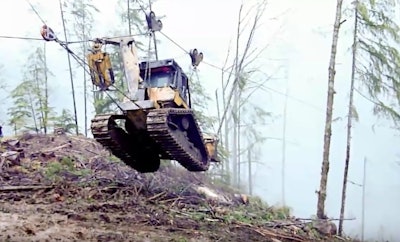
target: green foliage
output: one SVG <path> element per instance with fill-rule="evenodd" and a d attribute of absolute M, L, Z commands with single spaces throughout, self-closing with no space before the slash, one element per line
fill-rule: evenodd
<path fill-rule="evenodd" d="M 357 73 L 364 86 L 368 91 L 370 97 L 375 104 L 374 113 L 378 115 L 382 115 L 386 117 L 391 117 L 397 124 L 400 116 L 400 54 L 398 50 L 400 46 L 400 29 L 398 25 L 394 20 L 396 16 L 395 11 L 398 7 L 398 1 L 390 0 L 384 0 L 382 1 L 359 1 L 358 6 L 358 15 L 359 27 L 357 43 L 357 48 L 358 52 L 357 59 Z"/>
<path fill-rule="evenodd" d="M 67 133 L 74 133 L 75 131 L 76 126 L 74 116 L 71 112 L 71 111 L 67 109 L 63 109 L 60 115 L 55 117 L 54 120 L 54 127 L 63 128 L 63 130 Z"/>
<path fill-rule="evenodd" d="M 113 155 L 110 155 L 109 158 L 108 162 L 109 161 L 111 163 L 121 163 L 121 160 L 117 157 Z"/>
<path fill-rule="evenodd" d="M 54 161 L 50 163 L 45 167 L 44 172 L 45 177 L 49 179 L 54 181 L 59 179 L 58 175 L 63 172 L 68 172 L 78 176 L 82 176 L 87 174 L 91 171 L 90 170 L 82 169 L 77 169 L 75 165 L 75 161 L 74 158 L 68 157 L 62 157 L 60 161 Z"/>
<path fill-rule="evenodd" d="M 173 239 L 169 241 L 174 242 L 188 242 L 189 240 L 183 237 L 178 236 L 180 237 L 176 238 L 173 238 Z"/>
<path fill-rule="evenodd" d="M 138 5 L 144 3 L 133 0 L 118 0 L 118 4 L 119 10 L 119 14 L 121 21 L 122 24 L 127 27 L 128 31 L 128 33 L 132 33 L 133 35 L 142 34 L 146 33 L 145 22 L 145 15 L 142 9 L 141 10 L 142 6 L 145 9 L 149 9 L 148 6 Z M 129 13 L 128 10 L 128 1 L 129 1 Z M 155 1 L 151 1 L 152 3 Z M 148 2 L 147 0 L 146 3 Z"/>
<path fill-rule="evenodd" d="M 68 0 L 64 2 L 64 7 L 67 8 L 74 19 L 74 30 L 77 36 L 81 36 L 83 34 L 87 37 L 90 33 L 93 27 L 92 24 L 94 19 L 93 17 L 93 13 L 95 12 L 99 12 L 99 10 L 92 4 L 92 0 Z M 78 30 L 85 30 L 83 33 Z"/>
<path fill-rule="evenodd" d="M 28 56 L 28 62 L 24 71 L 22 82 L 11 91 L 11 97 L 13 100 L 13 106 L 8 109 L 9 120 L 9 124 L 14 128 L 14 132 L 17 133 L 20 129 L 25 128 L 36 131 L 37 133 L 41 132 L 46 133 L 51 119 L 52 109 L 49 105 L 49 90 L 47 81 L 47 77 L 49 73 L 46 66 L 45 54 L 43 48 L 37 48 L 33 53 Z"/>
<path fill-rule="evenodd" d="M 112 111 L 112 104 L 114 104 L 114 102 L 103 92 L 99 91 L 94 93 L 94 103 L 95 113 L 98 114 L 110 112 Z"/>
<path fill-rule="evenodd" d="M 8 114 L 10 118 L 9 123 L 13 128 L 15 134 L 29 123 L 28 119 L 32 117 L 30 106 L 30 102 L 29 98 L 30 92 L 26 91 L 29 86 L 29 82 L 23 82 L 15 88 L 11 93 L 11 96 L 14 100 L 14 105 L 8 109 Z"/>
<path fill-rule="evenodd" d="M 290 215 L 290 208 L 286 207 L 271 207 L 267 204 L 257 197 L 249 197 L 249 205 L 240 206 L 233 210 L 231 210 L 222 217 L 228 223 L 239 222 L 251 224 L 256 225 L 261 225 L 273 220 L 282 220 L 287 219 Z"/>

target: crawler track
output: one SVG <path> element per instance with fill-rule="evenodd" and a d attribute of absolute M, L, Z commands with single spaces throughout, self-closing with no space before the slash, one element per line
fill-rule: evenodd
<path fill-rule="evenodd" d="M 126 163 L 134 163 L 135 161 L 128 151 L 123 149 L 121 142 L 123 142 L 122 137 L 112 137 L 111 132 L 114 128 L 118 128 L 115 119 L 118 118 L 126 118 L 122 115 L 96 115 L 92 120 L 91 126 L 91 130 L 94 137 L 96 141 L 106 148 L 111 151 L 113 155 L 114 155 Z"/>
<path fill-rule="evenodd" d="M 139 172 L 144 173 L 157 171 L 159 169 L 160 161 L 158 154 L 148 147 L 155 144 L 153 141 L 152 144 L 146 144 L 135 139 L 133 135 L 129 134 L 116 123 L 117 119 L 127 120 L 125 115 L 97 115 L 92 121 L 91 127 L 92 133 L 96 141 L 111 152 L 115 156 Z"/>
<path fill-rule="evenodd" d="M 198 124 L 195 120 L 192 111 L 190 110 L 178 108 L 168 108 L 164 109 L 155 109 L 150 111 L 147 117 L 147 129 L 150 135 L 153 139 L 170 158 L 177 161 L 189 171 L 206 171 L 209 166 L 209 159 Z M 184 116 L 189 119 L 190 126 L 189 130 L 184 132 L 185 131 L 180 130 L 177 124 L 173 122 L 173 117 L 178 117 L 180 116 Z"/>
<path fill-rule="evenodd" d="M 142 138 L 139 142 L 137 134 L 128 134 L 125 130 L 118 126 L 115 120 L 120 119 L 128 120 L 126 115 L 97 115 L 92 121 L 91 128 L 94 138 L 114 155 L 139 172 L 154 172 L 158 170 L 159 166 L 159 157 L 178 161 L 184 167 L 190 171 L 205 171 L 208 169 L 210 160 L 207 153 L 198 124 L 195 120 L 191 110 L 175 108 L 170 108 L 166 109 L 156 109 L 150 110 L 147 116 L 147 130 L 144 134 L 148 137 Z M 189 128 L 184 132 L 180 126 L 180 121 L 184 116 L 189 124 Z"/>

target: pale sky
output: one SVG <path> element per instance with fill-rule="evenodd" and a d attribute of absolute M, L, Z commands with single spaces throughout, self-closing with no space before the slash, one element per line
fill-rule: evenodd
<path fill-rule="evenodd" d="M 287 118 L 286 181 L 286 204 L 292 208 L 295 216 L 308 217 L 315 214 L 321 167 L 329 56 L 336 1 L 329 0 L 271 0 L 256 36 L 256 45 L 261 46 L 270 45 L 259 60 L 263 73 L 276 73 L 266 86 L 271 90 L 257 92 L 254 97 L 256 102 L 277 117 L 267 125 L 259 127 L 267 137 L 282 137 L 284 93 L 286 86 L 289 90 Z M 361 122 L 355 123 L 352 143 L 353 147 L 349 178 L 356 183 L 362 183 L 363 159 L 367 157 L 366 214 L 366 235 L 370 238 L 400 239 L 397 226 L 400 222 L 400 209 L 397 204 L 400 199 L 400 167 L 395 163 L 399 158 L 398 146 L 399 140 L 398 134 L 390 128 L 390 123 L 371 117 L 371 104 L 358 95 L 354 96 Z M 159 0 L 152 8 L 158 16 L 166 15 L 163 19 L 163 33 L 188 50 L 196 47 L 205 53 L 205 62 L 222 67 L 230 42 L 234 37 L 240 0 L 201 1 L 187 0 Z M 335 108 L 334 118 L 338 118 L 333 127 L 330 174 L 328 180 L 327 214 L 331 217 L 339 218 L 345 148 L 346 118 L 351 59 L 350 55 L 352 18 L 344 24 L 340 37 L 337 61 Z M 262 164 L 254 167 L 255 192 L 271 205 L 282 203 L 281 182 L 282 141 L 270 139 L 259 146 L 262 151 L 259 159 Z M 40 38 L 39 32 L 42 22 L 30 9 L 26 0 L 4 0 L 0 12 L 0 22 L 9 24 L 3 25 L 0 34 L 4 36 L 26 36 Z M 55 76 L 52 80 L 53 95 L 52 100 L 59 110 L 63 107 L 72 108 L 66 52 L 55 43 L 47 43 L 49 67 Z M 21 68 L 33 46 L 43 45 L 41 41 L 32 41 L 0 39 L 1 63 L 4 67 L 2 77 L 13 86 L 21 80 Z M 357 220 L 345 222 L 345 231 L 351 235 L 360 236 L 362 188 L 349 183 L 346 216 Z M 114 1 L 95 0 L 100 13 L 95 16 L 96 21 L 95 30 L 99 37 L 107 36 L 119 25 L 116 17 Z M 45 22 L 63 39 L 58 1 L 32 1 Z M 185 70 L 189 65 L 189 56 L 161 34 L 156 35 L 161 42 L 158 47 L 160 58 L 175 57 Z M 220 70 L 202 63 L 199 67 L 199 76 L 211 98 L 220 86 Z M 79 124 L 83 121 L 82 82 L 77 77 Z M 0 120 L 2 124 L 7 123 L 6 110 L 0 109 Z M 208 115 L 216 115 L 216 104 L 212 103 Z M 288 86 L 285 79 L 285 69 L 288 74 Z M 242 180 L 248 179 L 243 175 Z"/>

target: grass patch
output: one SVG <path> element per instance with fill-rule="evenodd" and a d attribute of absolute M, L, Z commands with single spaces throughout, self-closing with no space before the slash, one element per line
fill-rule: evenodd
<path fill-rule="evenodd" d="M 86 175 L 90 173 L 90 169 L 78 169 L 76 166 L 76 162 L 74 158 L 68 157 L 63 157 L 58 161 L 54 161 L 49 163 L 44 169 L 44 176 L 49 179 L 53 181 L 63 179 L 60 175 L 62 173 L 66 173 L 64 172 L 70 173 L 77 176 L 82 176 Z"/>

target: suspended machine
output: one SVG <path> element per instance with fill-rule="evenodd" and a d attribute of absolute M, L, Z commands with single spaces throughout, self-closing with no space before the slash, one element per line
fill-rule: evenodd
<path fill-rule="evenodd" d="M 91 121 L 91 130 L 95 140 L 104 146 L 125 163 L 141 173 L 154 172 L 159 169 L 161 159 L 174 160 L 178 162 L 189 171 L 195 172 L 208 170 L 211 162 L 217 162 L 217 137 L 203 134 L 191 106 L 191 96 L 188 77 L 174 59 L 155 60 L 139 62 L 134 39 L 129 37 L 121 38 L 104 38 L 95 40 L 91 51 L 87 56 L 92 82 L 102 90 L 106 92 L 114 83 L 115 79 L 109 54 L 101 50 L 104 45 L 118 46 L 123 62 L 123 68 L 127 85 L 127 91 L 125 100 L 117 103 L 120 110 L 116 113 L 98 114 Z M 162 26 L 161 21 L 155 19 L 154 11 L 145 17 L 150 30 L 160 30 Z M 190 54 L 193 66 L 197 66 L 203 57 L 195 48 Z"/>

